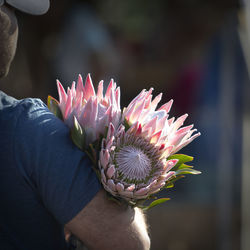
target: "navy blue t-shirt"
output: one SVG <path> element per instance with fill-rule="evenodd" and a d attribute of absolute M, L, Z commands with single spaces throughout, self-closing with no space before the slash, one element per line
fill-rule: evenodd
<path fill-rule="evenodd" d="M 0 249 L 8 250 L 12 249 L 31 250 L 49 250 L 66 249 L 66 245 L 63 232 L 63 226 L 73 218 L 95 195 L 99 191 L 101 186 L 92 168 L 88 157 L 74 146 L 69 135 L 69 130 L 62 121 L 55 117 L 41 100 L 29 98 L 30 99 L 17 100 L 7 95 L 0 91 Z"/>

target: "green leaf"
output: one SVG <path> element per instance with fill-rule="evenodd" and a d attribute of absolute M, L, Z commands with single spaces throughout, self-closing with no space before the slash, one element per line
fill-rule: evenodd
<path fill-rule="evenodd" d="M 83 151 L 85 150 L 85 138 L 86 136 L 84 131 L 81 126 L 78 122 L 75 116 L 74 117 L 74 125 L 72 129 L 71 130 L 71 137 L 75 145 Z"/>
<path fill-rule="evenodd" d="M 201 172 L 197 170 L 190 168 L 182 168 L 184 169 L 180 169 L 176 171 L 176 175 L 179 175 L 182 174 L 180 175 L 185 174 L 193 174 L 194 175 L 201 174 Z"/>
<path fill-rule="evenodd" d="M 126 132 L 130 127 L 129 123 L 128 122 L 125 118 L 124 120 L 124 124 L 125 130 Z"/>
<path fill-rule="evenodd" d="M 188 162 L 193 161 L 193 157 L 187 155 L 181 154 L 174 154 L 176 155 L 172 155 L 167 158 L 167 160 L 176 159 L 178 159 L 178 161 L 176 165 L 170 170 L 175 171 L 182 165 L 182 164 Z"/>
<path fill-rule="evenodd" d="M 111 195 L 107 195 L 108 200 L 112 201 L 121 206 L 122 204 L 122 202 L 115 197 Z"/>
<path fill-rule="evenodd" d="M 106 195 L 108 199 L 109 200 L 114 202 L 120 206 L 125 207 L 123 208 L 127 208 L 129 206 L 134 207 L 134 203 L 123 199 L 119 197 L 114 196 L 107 191 L 106 190 Z"/>
<path fill-rule="evenodd" d="M 59 106 L 59 104 L 57 100 L 51 96 L 48 96 L 47 101 L 47 105 L 50 111 L 56 116 L 60 119 L 63 120 L 63 116 L 61 110 Z"/>
<path fill-rule="evenodd" d="M 174 187 L 174 183 L 172 182 L 170 183 L 169 183 L 164 187 L 167 188 L 173 188 Z"/>
<path fill-rule="evenodd" d="M 141 208 L 145 211 L 146 211 L 151 208 L 163 203 L 171 199 L 169 198 L 162 198 L 155 200 L 148 206 L 145 206 Z"/>
<path fill-rule="evenodd" d="M 186 169 L 187 168 L 192 169 L 193 167 L 194 166 L 190 166 L 185 164 L 181 164 L 178 168 L 178 170 L 182 169 Z"/>
<path fill-rule="evenodd" d="M 108 126 L 106 126 L 104 132 L 103 136 L 101 137 L 103 138 L 107 138 L 108 130 Z"/>
<path fill-rule="evenodd" d="M 93 163 L 96 164 L 97 162 L 97 153 L 93 145 L 94 144 L 89 144 L 90 154 L 92 155 L 94 163 L 93 161 Z"/>
<path fill-rule="evenodd" d="M 184 175 L 178 175 L 180 176 L 175 176 L 171 178 L 171 179 L 166 182 L 165 188 L 173 188 L 174 187 L 174 183 L 178 180 L 185 177 Z"/>

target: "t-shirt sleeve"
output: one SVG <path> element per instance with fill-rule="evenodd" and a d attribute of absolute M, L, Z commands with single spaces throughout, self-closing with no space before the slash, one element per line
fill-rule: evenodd
<path fill-rule="evenodd" d="M 101 186 L 92 168 L 91 163 L 86 154 L 79 150 L 71 141 L 68 128 L 63 122 L 53 115 L 41 101 L 37 99 L 27 99 L 19 104 L 21 111 L 17 120 L 14 146 L 15 158 L 16 163 L 22 174 L 25 179 L 38 195 L 44 205 L 60 224 L 65 224 L 73 218 L 77 213 L 81 211 L 94 196 L 100 190 Z"/>

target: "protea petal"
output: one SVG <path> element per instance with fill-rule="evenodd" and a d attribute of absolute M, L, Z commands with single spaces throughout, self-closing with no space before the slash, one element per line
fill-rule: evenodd
<path fill-rule="evenodd" d="M 82 126 L 84 127 L 88 126 L 89 127 L 92 125 L 91 120 L 92 113 L 94 109 L 93 98 L 91 98 L 86 104 L 82 110 L 79 121 Z"/>
<path fill-rule="evenodd" d="M 176 131 L 179 127 L 181 127 L 188 116 L 188 114 L 185 114 L 183 115 L 176 120 L 172 125 L 172 131 Z"/>
<path fill-rule="evenodd" d="M 105 184 L 107 180 L 106 177 L 106 176 L 104 172 L 104 169 L 101 169 L 101 179 Z"/>
<path fill-rule="evenodd" d="M 86 80 L 85 86 L 84 89 L 85 95 L 85 99 L 88 101 L 89 98 L 95 96 L 95 92 L 91 77 L 90 78 L 90 74 L 88 74 Z"/>
<path fill-rule="evenodd" d="M 64 119 L 67 119 L 68 118 L 70 113 L 71 113 L 72 107 L 72 99 L 70 91 L 68 91 L 68 96 L 67 101 L 65 106 Z"/>
<path fill-rule="evenodd" d="M 120 88 L 119 86 L 116 90 L 115 94 L 116 98 L 116 102 L 118 110 L 120 110 Z"/>
<path fill-rule="evenodd" d="M 151 109 L 155 110 L 162 97 L 162 93 L 158 94 L 160 95 L 157 95 L 151 103 Z"/>
<path fill-rule="evenodd" d="M 83 82 L 82 76 L 80 74 L 78 75 L 77 88 L 76 89 L 77 93 L 80 93 L 84 91 Z"/>
<path fill-rule="evenodd" d="M 160 131 L 156 133 L 151 137 L 150 142 L 151 143 L 157 144 L 158 140 L 159 141 L 162 131 Z"/>
<path fill-rule="evenodd" d="M 106 91 L 105 98 L 105 100 L 109 101 L 111 98 L 111 96 L 112 92 L 111 94 L 113 87 L 114 81 L 112 78 L 111 80 Z"/>
<path fill-rule="evenodd" d="M 100 156 L 100 160 L 101 166 L 105 169 L 107 168 L 110 156 L 109 158 L 109 155 L 108 150 L 103 149 L 102 151 L 101 149 Z"/>
<path fill-rule="evenodd" d="M 134 111 L 130 118 L 129 119 L 130 122 L 134 123 L 134 121 L 137 121 L 142 113 L 144 109 L 145 105 L 145 101 L 144 99 Z"/>
<path fill-rule="evenodd" d="M 194 135 L 184 142 L 177 147 L 176 147 L 172 153 L 173 154 L 177 152 L 182 149 L 182 148 L 186 146 L 190 143 L 196 138 L 202 134 L 200 133 L 198 133 Z"/>
<path fill-rule="evenodd" d="M 121 196 L 125 198 L 126 199 L 132 199 L 134 195 L 133 196 L 133 192 L 128 191 L 124 190 L 125 191 L 120 192 Z"/>
<path fill-rule="evenodd" d="M 126 188 L 126 192 L 127 191 L 131 192 L 134 191 L 136 186 L 134 185 L 136 184 L 133 184 L 129 186 Z"/>
<path fill-rule="evenodd" d="M 124 185 L 120 183 L 117 183 L 116 186 L 117 191 L 120 193 L 124 191 Z"/>
<path fill-rule="evenodd" d="M 168 172 L 169 171 L 177 164 L 178 160 L 179 159 L 174 159 L 172 160 L 168 160 L 166 163 L 165 167 L 164 168 L 164 172 Z"/>
<path fill-rule="evenodd" d="M 157 116 L 155 117 L 147 123 L 146 123 L 144 127 L 143 125 L 143 130 L 149 130 L 147 129 L 151 128 L 151 136 L 155 131 L 157 126 L 157 122 L 158 118 Z"/>
<path fill-rule="evenodd" d="M 112 138 L 110 137 L 114 136 L 115 128 L 111 122 L 109 125 L 107 136 L 107 138 Z"/>
<path fill-rule="evenodd" d="M 167 120 L 168 116 L 169 115 L 166 115 L 160 119 L 159 120 L 157 124 L 156 131 L 162 130 L 166 127 L 168 126 Z"/>
<path fill-rule="evenodd" d="M 135 196 L 141 196 L 145 195 L 149 192 L 150 188 L 148 187 L 144 187 L 140 189 L 135 192 L 134 191 Z"/>
<path fill-rule="evenodd" d="M 173 135 L 173 137 L 169 139 L 168 144 L 173 145 L 179 145 L 179 144 L 187 134 L 189 132 L 186 132 L 182 133 Z"/>
<path fill-rule="evenodd" d="M 59 80 L 55 81 L 57 82 L 57 86 L 59 97 L 59 102 L 60 104 L 65 103 L 66 103 L 67 99 L 67 95 L 62 85 Z"/>
<path fill-rule="evenodd" d="M 170 100 L 170 101 L 160 107 L 158 110 L 165 110 L 167 114 L 168 112 L 169 114 L 169 112 L 171 108 L 173 103 L 173 99 Z"/>
<path fill-rule="evenodd" d="M 100 81 L 98 85 L 98 89 L 97 94 L 98 101 L 101 101 L 103 98 L 103 81 Z"/>
<path fill-rule="evenodd" d="M 167 147 L 164 151 L 162 155 L 162 158 L 166 158 L 175 153 L 172 151 L 175 149 L 174 145 L 171 145 Z"/>
<path fill-rule="evenodd" d="M 181 134 L 189 131 L 193 128 L 194 125 L 193 124 L 185 127 L 183 127 L 177 131 L 177 134 Z"/>
<path fill-rule="evenodd" d="M 115 192 L 116 190 L 117 192 L 116 187 L 116 186 L 113 180 L 111 179 L 110 178 L 107 182 L 108 187 L 113 191 Z"/>
<path fill-rule="evenodd" d="M 116 166 L 112 165 L 107 169 L 107 176 L 110 180 L 112 178 L 116 171 L 115 172 L 115 167 Z"/>

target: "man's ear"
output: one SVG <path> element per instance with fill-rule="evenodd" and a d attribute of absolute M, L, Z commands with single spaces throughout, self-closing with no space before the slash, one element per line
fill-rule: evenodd
<path fill-rule="evenodd" d="M 3 5 L 0 9 L 0 77 L 3 77 L 7 75 L 9 70 L 10 65 L 14 57 L 16 50 L 18 34 L 18 29 L 17 20 L 14 11 Z"/>

